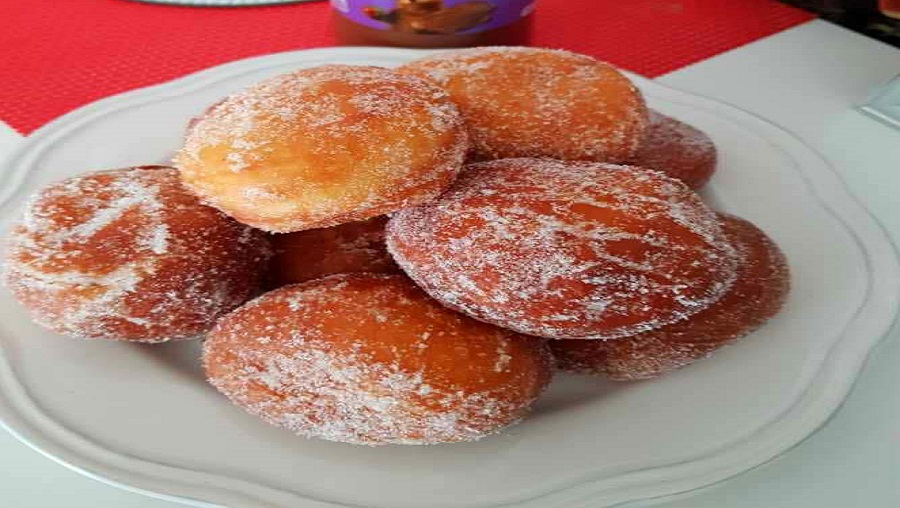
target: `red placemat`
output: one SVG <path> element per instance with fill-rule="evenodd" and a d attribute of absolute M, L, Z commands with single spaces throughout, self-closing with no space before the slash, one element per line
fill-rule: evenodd
<path fill-rule="evenodd" d="M 61 114 L 92 101 L 122 91 L 169 80 L 194 71 L 244 57 L 294 49 L 335 45 L 327 3 L 249 8 L 197 8 L 154 5 L 121 0 L 3 0 L 0 7 L 0 119 L 26 134 Z M 539 0 L 535 23 L 533 45 L 568 49 L 590 54 L 652 78 L 811 19 L 811 14 L 771 0 Z"/>

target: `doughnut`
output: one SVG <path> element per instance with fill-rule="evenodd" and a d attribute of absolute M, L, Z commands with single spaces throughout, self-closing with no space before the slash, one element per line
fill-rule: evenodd
<path fill-rule="evenodd" d="M 272 243 L 274 255 L 270 263 L 269 280 L 273 287 L 310 280 L 333 274 L 362 272 L 381 273 L 397 273 L 399 269 L 387 251 L 384 242 L 384 231 L 388 217 L 380 216 L 364 221 L 348 223 L 328 228 L 315 229 L 292 233 L 276 234 L 270 237 Z"/>
<path fill-rule="evenodd" d="M 557 339 L 611 339 L 627 336 L 680 320 L 709 306 L 720 298 L 735 277 L 736 255 L 724 237 L 716 217 L 685 184 L 652 170 L 601 163 L 519 158 L 469 164 L 449 191 L 433 202 L 396 212 L 389 221 L 386 238 L 389 251 L 404 271 L 435 299 L 472 317 L 522 333 Z"/>
<path fill-rule="evenodd" d="M 629 79 L 612 66 L 588 56 L 559 50 L 519 47 L 483 47 L 442 53 L 414 61 L 398 68 L 402 72 L 429 79 L 443 87 L 460 109 L 468 125 L 472 146 L 471 159 L 484 160 L 518 157 L 547 157 L 571 160 L 589 160 L 603 162 L 625 162 L 634 154 L 642 138 L 647 123 L 647 112 L 642 96 Z"/>
<path fill-rule="evenodd" d="M 276 76 L 229 97 L 201 116 L 186 133 L 184 144 L 174 159 L 185 185 L 205 201 L 239 221 L 267 231 L 281 233 L 326 227 L 369 218 L 426 201 L 441 193 L 457 175 L 468 148 L 467 134 L 460 114 L 443 90 L 423 80 L 379 67 L 327 65 Z"/>
<path fill-rule="evenodd" d="M 21 220 L 10 230 L 3 280 L 14 296 L 30 313 L 36 323 L 64 335 L 90 339 L 116 339 L 138 342 L 157 342 L 194 337 L 208 330 L 216 319 L 254 296 L 266 265 L 268 248 L 264 235 L 202 204 L 180 184 L 177 169 L 159 166 L 147 166 L 93 172 L 56 182 L 37 192 L 26 205 Z"/>
<path fill-rule="evenodd" d="M 752 224 L 740 218 L 721 214 L 722 227 L 739 254 L 738 276 L 732 286 L 720 300 L 704 310 L 685 320 L 633 336 L 613 341 L 586 341 L 566 340 L 552 341 L 551 345 L 560 369 L 576 373 L 597 374 L 616 380 L 632 380 L 652 378 L 673 371 L 712 354 L 716 350 L 746 335 L 761 326 L 781 309 L 789 289 L 789 272 L 785 257 L 774 242 Z"/>
<path fill-rule="evenodd" d="M 699 189 L 707 183 L 716 169 L 717 153 L 714 143 L 705 133 L 694 127 L 671 117 L 662 114 L 654 110 L 650 110 L 649 123 L 646 134 L 636 153 L 630 160 L 630 164 L 657 170 L 682 181 L 693 189 Z"/>
<path fill-rule="evenodd" d="M 281 288 L 261 296 L 221 319 L 204 342 L 203 364 L 210 383 L 234 403 L 266 421 L 303 436 L 363 445 L 406 444 L 430 444 L 476 440 L 520 420 L 551 378 L 552 358 L 544 341 L 484 324 L 439 306 L 403 275 L 373 274 L 340 274 Z"/>

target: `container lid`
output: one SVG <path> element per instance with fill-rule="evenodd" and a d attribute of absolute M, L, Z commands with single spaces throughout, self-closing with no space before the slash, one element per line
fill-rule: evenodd
<path fill-rule="evenodd" d="M 254 6 L 297 3 L 312 2 L 321 0 L 131 0 L 136 2 L 159 4 L 175 5 L 194 6 L 227 7 Z"/>

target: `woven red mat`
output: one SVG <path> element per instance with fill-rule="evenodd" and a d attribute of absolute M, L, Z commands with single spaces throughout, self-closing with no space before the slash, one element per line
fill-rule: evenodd
<path fill-rule="evenodd" d="M 94 100 L 123 91 L 164 81 L 201 69 L 245 57 L 294 49 L 335 45 L 327 3 L 249 8 L 196 8 L 153 5 L 121 0 L 2 0 L 0 10 L 0 118 L 24 134 L 32 131 L 55 117 Z M 533 45 L 568 49 L 590 54 L 635 72 L 654 77 L 809 20 L 813 15 L 771 0 L 540 0 L 536 14 Z"/>

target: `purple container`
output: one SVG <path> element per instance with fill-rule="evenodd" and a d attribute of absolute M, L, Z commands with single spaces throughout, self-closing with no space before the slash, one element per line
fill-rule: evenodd
<path fill-rule="evenodd" d="M 331 0 L 331 4 L 340 15 L 358 24 L 372 29 L 420 34 L 449 35 L 457 35 L 472 34 L 506 26 L 519 20 L 531 13 L 535 6 L 537 0 Z"/>

